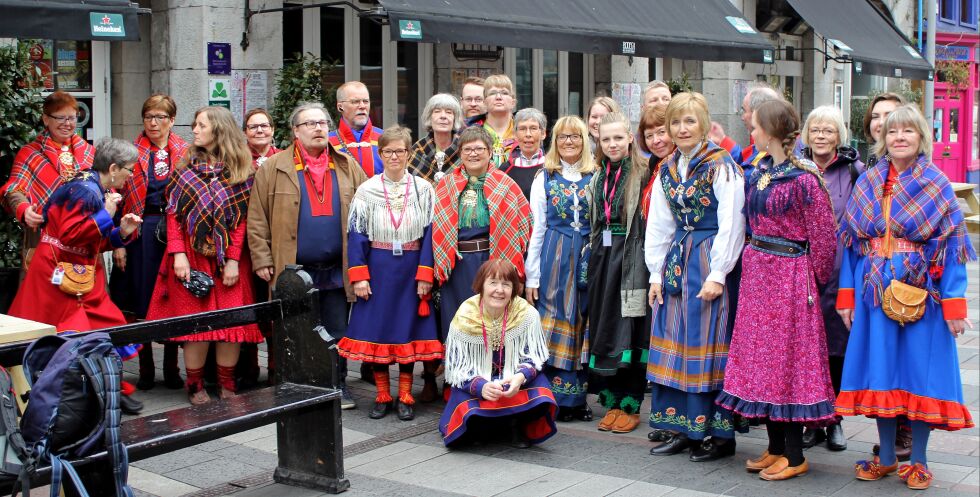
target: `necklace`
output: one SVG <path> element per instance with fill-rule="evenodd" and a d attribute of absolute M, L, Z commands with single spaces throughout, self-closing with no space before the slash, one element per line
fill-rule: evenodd
<path fill-rule="evenodd" d="M 63 181 L 67 181 L 73 177 L 77 171 L 74 154 L 73 156 L 68 145 L 62 145 L 60 148 L 60 152 L 58 159 L 60 166 L 60 175 Z"/>
<path fill-rule="evenodd" d="M 154 167 L 154 173 L 157 178 L 165 177 L 169 173 L 170 167 L 168 161 L 169 154 L 166 149 L 158 149 L 154 154 L 154 158 L 155 162 Z"/>
<path fill-rule="evenodd" d="M 484 310 L 482 296 L 480 306 L 481 320 L 481 325 L 484 344 L 487 351 L 493 350 L 495 351 L 502 350 L 505 336 L 509 307 L 509 305 L 504 311 L 500 318 L 495 319 L 490 316 L 491 332 L 488 334 L 485 318 L 487 315 Z M 496 333 L 499 325 L 500 332 Z"/>

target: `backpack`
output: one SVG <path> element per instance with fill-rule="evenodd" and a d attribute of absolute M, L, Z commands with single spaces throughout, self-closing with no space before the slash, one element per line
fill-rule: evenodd
<path fill-rule="evenodd" d="M 17 422 L 19 411 L 16 401 L 16 397 L 11 378 L 7 370 L 0 365 L 0 476 L 19 479 L 23 495 L 30 496 L 29 481 L 29 476 L 33 469 L 33 459 L 21 433 Z"/>
<path fill-rule="evenodd" d="M 21 431 L 34 460 L 51 464 L 51 496 L 55 497 L 62 482 L 62 472 L 67 473 L 79 495 L 87 497 L 88 493 L 68 459 L 85 457 L 106 450 L 110 458 L 117 497 L 135 497 L 127 483 L 128 473 L 128 455 L 120 434 L 120 401 L 121 361 L 107 333 L 90 333 L 77 338 L 56 335 L 42 337 L 28 346 L 22 363 L 25 375 L 31 387 L 28 404 L 21 420 Z"/>

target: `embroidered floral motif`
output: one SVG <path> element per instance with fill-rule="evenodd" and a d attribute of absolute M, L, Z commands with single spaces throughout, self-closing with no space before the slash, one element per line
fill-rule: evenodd
<path fill-rule="evenodd" d="M 716 412 L 710 422 L 705 415 L 699 415 L 692 420 L 684 415 L 677 416 L 677 409 L 673 407 L 669 407 L 662 412 L 661 411 L 651 412 L 650 418 L 650 422 L 677 426 L 679 429 L 692 433 L 705 433 L 710 429 L 716 431 L 730 432 L 734 430 L 735 426 L 730 420 L 722 418 L 721 414 Z"/>
<path fill-rule="evenodd" d="M 556 376 L 552 379 L 551 389 L 554 393 L 569 396 L 575 396 L 585 394 L 588 388 L 588 383 L 576 384 L 563 381 L 561 377 Z"/>
<path fill-rule="evenodd" d="M 551 205 L 555 207 L 555 211 L 558 217 L 565 220 L 569 215 L 568 211 L 571 197 L 577 195 L 583 198 L 585 197 L 585 189 L 579 189 L 578 185 L 573 182 L 566 184 L 557 179 L 553 179 L 548 182 L 548 192 Z"/>

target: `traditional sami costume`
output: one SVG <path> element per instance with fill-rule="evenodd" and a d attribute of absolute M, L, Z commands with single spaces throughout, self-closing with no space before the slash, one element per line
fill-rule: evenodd
<path fill-rule="evenodd" d="M 254 294 L 249 276 L 252 271 L 245 240 L 246 217 L 252 177 L 237 184 L 229 184 L 227 171 L 222 164 L 193 160 L 188 165 L 177 171 L 168 188 L 169 198 L 167 206 L 167 254 L 160 266 L 147 319 L 158 319 L 243 306 L 254 303 Z M 207 273 L 214 281 L 214 285 L 205 297 L 197 297 L 188 291 L 173 275 L 173 256 L 178 253 L 186 254 L 191 269 Z M 172 339 L 178 341 L 262 342 L 263 338 L 256 325 L 252 324 L 196 333 Z M 229 259 L 238 261 L 240 279 L 231 287 L 223 285 L 221 271 Z"/>
<path fill-rule="evenodd" d="M 841 271 L 837 308 L 854 310 L 841 387 L 836 406 L 838 414 L 877 417 L 880 423 L 893 423 L 896 416 L 905 415 L 913 424 L 913 461 L 924 463 L 925 441 L 917 436 L 917 425 L 948 430 L 971 428 L 974 424 L 963 398 L 955 338 L 949 331 L 946 321 L 967 318 L 965 292 L 967 287 L 966 262 L 976 260 L 976 253 L 969 239 L 963 216 L 947 177 L 923 154 L 907 169 L 899 174 L 891 165 L 886 155 L 858 179 L 841 225 L 841 239 L 846 248 Z M 902 326 L 885 315 L 881 308 L 883 291 L 894 279 L 928 290 L 924 314 L 920 320 Z M 890 230 L 886 231 L 883 213 L 890 203 Z M 921 461 L 916 460 L 917 448 L 922 450 Z M 919 429 L 927 438 L 929 429 Z M 878 429 L 882 436 L 889 430 Z"/>
<path fill-rule="evenodd" d="M 497 133 L 489 123 L 487 118 L 488 114 L 481 114 L 467 119 L 467 126 L 481 126 L 491 136 L 492 140 L 491 159 L 490 164 L 498 168 L 504 168 L 512 152 L 518 145 L 515 135 L 515 124 L 512 117 L 507 128 L 503 133 Z"/>
<path fill-rule="evenodd" d="M 559 406 L 571 408 L 585 405 L 588 383 L 586 366 L 588 362 L 587 331 L 587 277 L 585 273 L 588 255 L 587 246 L 591 229 L 588 186 L 593 174 L 580 174 L 577 164 L 569 164 L 561 161 L 561 171 L 549 171 L 536 176 L 531 189 L 531 209 L 534 221 L 526 265 L 527 288 L 539 288 L 536 306 L 541 318 L 541 324 L 548 339 L 549 358 L 543 373 L 548 379 Z"/>
<path fill-rule="evenodd" d="M 110 299 L 106 287 L 106 281 L 101 252 L 124 246 L 132 240 L 132 236 L 123 239 L 111 216 L 104 208 L 104 192 L 97 173 L 82 170 L 74 179 L 63 184 L 54 191 L 44 209 L 45 222 L 42 226 L 42 234 L 34 259 L 9 311 L 10 315 L 53 325 L 59 333 L 86 331 L 122 325 L 127 322 L 122 313 Z M 91 291 L 80 296 L 70 295 L 62 291 L 52 280 L 59 262 L 73 264 L 73 271 L 82 271 L 86 265 L 94 268 L 94 285 Z M 116 347 L 123 360 L 136 356 L 137 348 L 131 346 Z"/>
<path fill-rule="evenodd" d="M 433 234 L 433 250 L 435 277 L 440 284 L 441 339 L 445 340 L 456 309 L 473 294 L 472 285 L 479 267 L 489 259 L 503 259 L 512 262 L 523 278 L 525 272 L 523 255 L 529 242 L 532 223 L 529 205 L 516 183 L 501 170 L 491 167 L 481 176 L 470 176 L 461 165 L 436 186 L 436 203 L 432 226 Z"/>
<path fill-rule="evenodd" d="M 635 429 L 646 383 L 644 376 L 648 332 L 642 327 L 647 308 L 646 299 L 649 275 L 642 259 L 645 228 L 641 218 L 640 193 L 648 178 L 647 170 L 633 171 L 633 167 L 641 167 L 627 157 L 617 162 L 605 160 L 589 184 L 593 200 L 590 206 L 590 253 L 587 279 L 589 326 L 589 367 L 593 377 L 590 381 L 590 391 L 599 394 L 599 402 L 608 409 L 598 429 L 627 432 Z"/>
<path fill-rule="evenodd" d="M 9 179 L 2 189 L 7 210 L 19 221 L 23 222 L 25 212 L 29 206 L 33 206 L 36 212 L 40 212 L 54 191 L 64 182 L 74 177 L 77 172 L 91 168 L 96 149 L 78 135 L 72 135 L 70 143 L 59 146 L 52 139 L 49 131 L 43 130 L 34 140 L 23 147 L 15 156 Z M 38 244 L 40 232 L 25 226 L 22 250 L 22 269 L 28 271 L 32 255 Z"/>
<path fill-rule="evenodd" d="M 532 184 L 539 171 L 542 170 L 545 160 L 545 155 L 544 150 L 540 148 L 530 157 L 525 157 L 519 147 L 515 147 L 510 153 L 507 161 L 501 167 L 518 185 L 526 198 L 530 199 Z"/>
<path fill-rule="evenodd" d="M 829 197 L 816 166 L 804 159 L 799 167 L 789 160 L 773 166 L 771 157 L 766 157 L 752 175 L 745 209 L 753 236 L 742 257 L 743 270 L 737 314 L 724 376 L 724 387 L 716 403 L 743 417 L 820 426 L 835 423 L 833 403 L 835 398 L 828 368 L 826 337 L 818 287 L 826 284 L 833 268 L 836 244 L 835 223 Z"/>
<path fill-rule="evenodd" d="M 352 308 L 347 334 L 338 344 L 338 351 L 345 358 L 383 365 L 384 383 L 376 381 L 379 391 L 378 402 L 392 402 L 388 392 L 387 365 L 394 363 L 408 366 L 399 383 L 400 403 L 414 404 L 411 392 L 413 362 L 440 359 L 443 353 L 434 317 L 429 311 L 428 301 L 420 305 L 416 281 L 432 282 L 431 220 L 434 198 L 433 189 L 428 182 L 406 173 L 400 181 L 391 181 L 386 174 L 376 175 L 360 185 L 350 206 L 348 254 L 350 282 L 370 281 L 372 295 L 367 299 L 358 299 Z"/>
<path fill-rule="evenodd" d="M 677 150 L 660 165 L 659 188 L 653 188 L 645 248 L 651 284 L 662 284 L 663 304 L 654 303 L 647 378 L 653 382 L 650 427 L 673 431 L 696 441 L 709 436 L 733 440 L 736 426 L 730 411 L 716 406 L 715 399 L 723 386 L 730 339 L 730 286 L 725 279 L 735 265 L 744 244 L 744 190 L 742 172 L 724 149 L 706 141 L 688 157 Z M 696 297 L 707 280 L 724 285 L 723 294 L 708 303 Z"/>
<path fill-rule="evenodd" d="M 346 120 L 342 118 L 337 129 L 329 133 L 328 138 L 330 144 L 336 151 L 349 156 L 360 166 L 368 178 L 383 171 L 383 165 L 378 150 L 378 141 L 383 131 L 373 126 L 370 119 L 362 130 L 354 130 Z"/>
<path fill-rule="evenodd" d="M 433 133 L 430 132 L 428 136 L 417 141 L 412 148 L 412 153 L 408 165 L 408 171 L 413 175 L 429 181 L 434 188 L 440 180 L 461 163 L 455 134 L 449 147 L 444 150 L 439 150 Z"/>
<path fill-rule="evenodd" d="M 480 295 L 469 298 L 462 304 L 452 321 L 446 344 L 445 372 L 447 382 L 452 386 L 451 395 L 440 419 L 439 428 L 446 445 L 451 445 L 469 432 L 479 435 L 482 427 L 486 431 L 487 420 L 515 419 L 529 443 L 541 443 L 557 433 L 555 422 L 557 406 L 547 380 L 539 371 L 548 357 L 547 343 L 541 328 L 539 316 L 534 307 L 520 297 L 514 297 L 499 322 L 495 322 L 483 312 Z M 518 392 L 512 396 L 490 401 L 482 399 L 482 388 L 489 382 L 508 378 L 517 373 L 523 374 L 526 380 Z"/>

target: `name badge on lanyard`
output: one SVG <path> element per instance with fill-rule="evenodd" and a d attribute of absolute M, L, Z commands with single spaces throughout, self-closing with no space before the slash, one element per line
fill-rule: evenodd
<path fill-rule="evenodd" d="M 612 247 L 612 231 L 608 229 L 602 230 L 602 242 L 603 246 L 608 247 Z"/>
<path fill-rule="evenodd" d="M 51 279 L 51 283 L 54 285 L 59 285 L 63 282 L 64 274 L 64 269 L 60 266 L 55 266 Z"/>
<path fill-rule="evenodd" d="M 403 254 L 403 250 L 401 241 L 395 239 L 392 243 L 392 252 L 394 256 L 402 256 Z"/>

